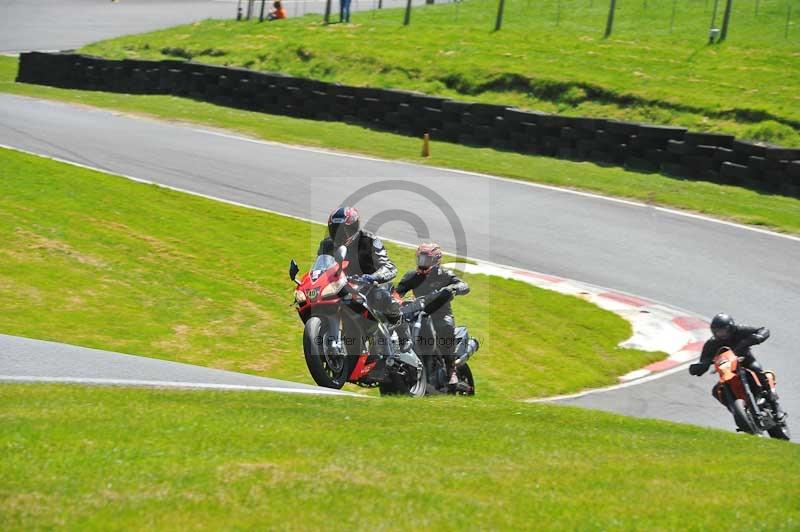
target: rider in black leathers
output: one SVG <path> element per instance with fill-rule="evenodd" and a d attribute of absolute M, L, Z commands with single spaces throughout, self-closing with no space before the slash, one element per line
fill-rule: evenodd
<path fill-rule="evenodd" d="M 371 233 L 360 229 L 359 215 L 357 209 L 350 207 L 342 207 L 333 211 L 328 220 L 328 236 L 321 241 L 317 254 L 324 254 L 333 255 L 334 250 L 343 244 L 347 249 L 348 266 L 345 270 L 346 276 L 360 275 L 362 280 L 368 283 L 385 283 L 394 279 L 397 273 L 397 268 L 389 257 L 387 251 L 382 242 L 378 237 Z"/>
<path fill-rule="evenodd" d="M 704 345 L 699 362 L 689 366 L 689 373 L 696 376 L 702 376 L 712 363 L 714 358 L 721 348 L 730 347 L 736 355 L 744 359 L 742 363 L 744 367 L 753 371 L 758 377 L 767 398 L 774 405 L 779 418 L 783 418 L 785 414 L 780 407 L 777 394 L 770 388 L 768 379 L 761 364 L 756 360 L 751 351 L 751 347 L 762 343 L 770 337 L 770 331 L 764 327 L 752 327 L 744 325 L 737 325 L 731 316 L 722 313 L 715 316 L 711 323 L 712 337 Z M 712 394 L 717 399 L 716 386 Z"/>
<path fill-rule="evenodd" d="M 353 207 L 341 207 L 331 213 L 328 220 L 328 235 L 320 243 L 317 255 L 333 255 L 336 248 L 344 245 L 347 249 L 347 266 L 344 271 L 348 277 L 357 276 L 366 284 L 378 284 L 387 283 L 396 277 L 397 270 L 381 240 L 372 233 L 361 230 L 358 210 Z M 352 355 L 360 354 L 366 348 L 365 341 L 374 334 L 374 329 L 362 330 L 352 321 L 345 321 L 343 335 L 352 341 L 347 342 L 347 350 Z M 392 300 L 386 287 L 377 286 L 371 291 L 373 295 L 385 295 L 387 300 Z M 374 344 L 375 353 L 384 353 L 388 347 L 384 345 Z"/>
<path fill-rule="evenodd" d="M 402 296 L 409 291 L 413 291 L 415 297 L 426 296 L 443 288 L 449 289 L 456 295 L 466 295 L 469 291 L 468 285 L 448 270 L 441 267 L 442 252 L 439 246 L 433 243 L 419 245 L 416 253 L 417 261 L 417 269 L 406 273 L 396 287 L 396 291 Z M 449 380 L 448 384 L 452 387 L 458 383 L 455 366 L 455 324 L 450 302 L 448 302 L 431 315 L 432 322 L 437 336 L 436 341 L 445 362 Z"/>

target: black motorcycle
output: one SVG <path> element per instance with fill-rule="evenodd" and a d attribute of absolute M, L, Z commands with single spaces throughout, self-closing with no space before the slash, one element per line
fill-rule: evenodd
<path fill-rule="evenodd" d="M 456 359 L 455 364 L 458 383 L 453 386 L 449 385 L 449 376 L 431 318 L 432 314 L 454 298 L 452 290 L 444 288 L 435 293 L 402 302 L 401 307 L 402 320 L 406 325 L 405 333 L 410 343 L 405 347 L 416 352 L 424 364 L 427 383 L 427 394 L 455 393 L 461 395 L 475 395 L 475 383 L 468 361 L 479 348 L 479 341 L 469 336 L 466 327 L 455 327 L 455 353 Z M 384 384 L 380 388 L 382 394 L 397 393 L 393 386 Z"/>

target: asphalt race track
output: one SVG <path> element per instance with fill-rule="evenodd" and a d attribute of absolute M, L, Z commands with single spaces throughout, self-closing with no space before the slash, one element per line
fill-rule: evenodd
<path fill-rule="evenodd" d="M 188 388 L 232 390 L 273 391 L 309 394 L 340 395 L 356 395 L 315 386 L 174 362 L 111 352 L 0 334 L 0 382 L 67 382 L 89 384 L 143 386 L 171 388 Z"/>
<path fill-rule="evenodd" d="M 122 35 L 150 31 L 209 18 L 231 19 L 235 18 L 238 0 L 118 0 L 114 2 L 107 0 L 3 0 L 0 4 L 0 53 L 36 50 L 60 50 L 75 49 L 90 43 Z M 323 13 L 326 0 L 283 0 L 288 17 L 295 17 L 307 13 Z M 373 9 L 377 6 L 378 0 L 352 0 L 351 11 L 360 11 Z M 387 8 L 405 6 L 405 0 L 384 0 L 383 6 Z M 333 0 L 332 21 L 338 21 L 338 0 Z M 254 16 L 258 16 L 261 1 L 257 1 Z M 423 4 L 425 0 L 414 0 L 413 5 Z M 269 32 L 269 26 L 265 22 L 264 31 Z M 353 21 L 357 22 L 359 16 L 353 15 Z M 272 0 L 268 0 L 267 9 L 271 6 Z"/>
<path fill-rule="evenodd" d="M 576 279 L 661 301 L 708 317 L 723 309 L 742 321 L 770 327 L 774 336 L 756 351 L 758 358 L 777 373 L 781 397 L 787 412 L 800 412 L 795 347 L 800 341 L 796 320 L 800 313 L 800 281 L 796 275 L 800 261 L 800 240 L 685 215 L 656 208 L 470 174 L 252 141 L 226 134 L 57 103 L 0 95 L 0 143 L 149 181 L 304 218 L 324 221 L 330 208 L 362 186 L 378 183 L 375 192 L 358 202 L 364 217 L 378 223 L 384 236 L 405 241 L 419 240 L 409 223 L 383 220 L 383 212 L 396 221 L 398 208 L 416 214 L 427 223 L 429 233 L 449 250 L 456 250 L 458 232 L 442 212 L 442 202 L 452 207 L 463 227 L 468 256 Z M 695 378 L 682 371 L 662 379 L 608 393 L 592 394 L 567 402 L 621 413 L 730 428 L 733 420 L 709 396 L 713 378 Z M 309 256 L 297 258 L 302 268 L 307 267 L 322 229 L 309 233 Z M 427 186 L 427 198 L 410 191 L 388 188 Z M 265 274 L 286 276 L 285 270 Z"/>
<path fill-rule="evenodd" d="M 4 0 L 0 6 L 0 52 L 36 50 L 61 50 L 77 48 L 89 43 L 125 34 L 142 32 L 208 18 L 234 18 L 237 6 L 234 2 L 211 0 L 120 0 L 113 2 L 106 0 L 48 0 L 40 1 L 20 0 Z"/>

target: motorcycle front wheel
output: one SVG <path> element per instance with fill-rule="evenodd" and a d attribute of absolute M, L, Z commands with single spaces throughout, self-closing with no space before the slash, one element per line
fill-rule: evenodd
<path fill-rule="evenodd" d="M 789 441 L 791 436 L 790 431 L 784 420 L 784 424 L 777 425 L 767 431 L 770 437 L 776 439 L 780 439 Z"/>
<path fill-rule="evenodd" d="M 736 425 L 742 431 L 751 434 L 758 434 L 760 433 L 750 411 L 748 411 L 744 400 L 740 399 L 736 399 L 732 405 L 732 411 Z"/>
<path fill-rule="evenodd" d="M 336 337 L 330 329 L 328 322 L 317 317 L 310 317 L 305 325 L 303 345 L 306 363 L 310 373 L 317 385 L 328 388 L 341 389 L 347 381 L 352 364 L 349 357 L 345 354 L 338 353 L 332 344 Z"/>

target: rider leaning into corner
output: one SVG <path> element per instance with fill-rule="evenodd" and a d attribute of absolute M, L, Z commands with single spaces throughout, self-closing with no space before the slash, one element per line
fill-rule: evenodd
<path fill-rule="evenodd" d="M 371 233 L 360 229 L 359 213 L 355 207 L 340 207 L 332 212 L 328 219 L 328 236 L 321 241 L 317 255 L 333 255 L 334 250 L 343 245 L 347 248 L 348 265 L 345 270 L 346 276 L 360 275 L 362 280 L 366 283 L 385 283 L 394 279 L 397 273 L 397 268 L 389 257 L 387 251 L 382 242 L 378 237 Z"/>
<path fill-rule="evenodd" d="M 712 336 L 704 345 L 699 362 L 689 366 L 689 373 L 696 376 L 702 376 L 708 369 L 716 355 L 722 347 L 730 347 L 736 355 L 744 359 L 742 363 L 744 367 L 751 370 L 758 376 L 766 397 L 774 406 L 779 420 L 784 420 L 785 414 L 778 403 L 778 395 L 769 387 L 769 382 L 763 368 L 753 355 L 750 348 L 755 345 L 761 344 L 769 338 L 771 332 L 765 327 L 753 327 L 742 325 L 737 325 L 732 317 L 728 314 L 720 313 L 715 316 L 710 325 Z M 716 397 L 716 387 L 712 394 Z"/>
<path fill-rule="evenodd" d="M 424 243 L 417 248 L 416 255 L 417 268 L 406 273 L 396 287 L 396 291 L 403 297 L 408 291 L 413 291 L 415 297 L 425 296 L 444 288 L 451 290 L 456 295 L 466 295 L 469 291 L 468 285 L 451 272 L 441 266 L 442 251 L 439 245 L 434 243 Z M 449 377 L 448 383 L 451 387 L 456 385 L 458 381 L 455 365 L 455 323 L 450 303 L 448 302 L 430 316 L 436 333 L 437 342 L 446 364 Z"/>

